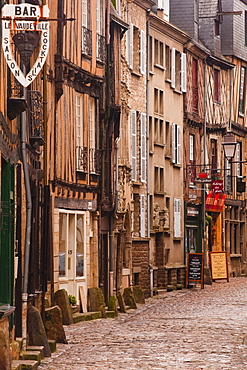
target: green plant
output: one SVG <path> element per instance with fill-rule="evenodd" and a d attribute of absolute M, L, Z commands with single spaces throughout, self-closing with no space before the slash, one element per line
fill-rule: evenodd
<path fill-rule="evenodd" d="M 206 215 L 205 219 L 205 223 L 207 227 L 212 221 L 212 216 L 208 215 Z"/>
<path fill-rule="evenodd" d="M 71 295 L 67 296 L 69 297 L 70 304 L 72 305 L 76 305 L 77 301 L 75 296 Z"/>

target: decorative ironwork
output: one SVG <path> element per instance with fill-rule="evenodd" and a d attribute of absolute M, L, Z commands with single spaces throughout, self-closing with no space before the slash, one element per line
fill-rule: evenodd
<path fill-rule="evenodd" d="M 76 170 L 79 171 L 88 172 L 88 148 L 86 147 L 77 146 L 76 149 L 76 155 L 77 161 Z"/>
<path fill-rule="evenodd" d="M 83 147 L 77 146 L 76 150 L 77 154 L 77 163 L 76 170 L 79 171 L 88 172 L 91 174 L 100 174 L 101 170 L 101 151 L 97 149 L 93 148 Z"/>
<path fill-rule="evenodd" d="M 97 34 L 97 59 L 101 61 L 104 61 L 105 59 L 105 37 L 99 34 Z"/>
<path fill-rule="evenodd" d="M 86 55 L 91 57 L 92 55 L 92 31 L 86 28 L 87 27 L 82 27 L 82 53 Z"/>
<path fill-rule="evenodd" d="M 23 88 L 21 84 L 15 79 L 12 82 L 11 80 L 10 93 L 10 97 L 13 98 L 21 98 L 23 95 Z"/>
<path fill-rule="evenodd" d="M 33 91 L 31 89 L 28 93 L 29 116 L 30 130 L 30 140 L 34 142 L 40 142 L 40 144 L 44 144 L 44 131 L 43 110 L 43 99 L 41 93 L 38 91 Z"/>
<path fill-rule="evenodd" d="M 198 87 L 194 87 L 192 88 L 193 100 L 193 111 L 194 113 L 198 113 L 198 100 L 199 102 L 198 97 Z"/>

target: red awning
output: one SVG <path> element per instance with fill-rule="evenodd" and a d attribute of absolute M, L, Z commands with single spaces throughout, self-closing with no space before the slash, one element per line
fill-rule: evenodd
<path fill-rule="evenodd" d="M 225 201 L 226 197 L 226 194 L 220 193 L 222 194 L 216 194 L 210 191 L 207 195 L 205 207 L 205 210 L 211 212 L 221 212 L 224 206 Z"/>

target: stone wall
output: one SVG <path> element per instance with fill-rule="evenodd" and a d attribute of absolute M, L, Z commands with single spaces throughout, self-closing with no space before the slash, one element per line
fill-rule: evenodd
<path fill-rule="evenodd" d="M 144 292 L 145 296 L 149 296 L 150 294 L 150 282 L 149 263 L 148 265 L 149 257 L 149 242 L 144 240 L 139 240 L 137 241 L 133 241 L 132 244 L 132 252 L 133 274 L 134 274 L 133 281 L 134 285 L 140 285 Z"/>

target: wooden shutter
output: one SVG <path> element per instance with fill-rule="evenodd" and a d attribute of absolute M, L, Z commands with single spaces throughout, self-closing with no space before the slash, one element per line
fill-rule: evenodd
<path fill-rule="evenodd" d="M 177 133 L 176 138 L 177 139 L 176 146 L 176 154 L 177 152 L 176 158 L 176 162 L 177 164 L 181 164 L 181 133 L 180 126 L 176 125 L 176 129 Z"/>
<path fill-rule="evenodd" d="M 143 30 L 141 30 L 140 33 L 140 73 L 144 74 L 145 72 L 145 55 L 144 51 L 145 47 L 145 34 Z"/>
<path fill-rule="evenodd" d="M 178 198 L 174 198 L 174 237 L 181 237 L 181 200 Z"/>
<path fill-rule="evenodd" d="M 241 161 L 241 154 L 240 149 L 241 151 L 241 147 L 240 143 L 237 143 L 236 148 L 236 160 L 237 162 Z M 236 163 L 236 174 L 237 176 L 241 176 L 241 163 Z"/>
<path fill-rule="evenodd" d="M 172 124 L 172 163 L 176 163 L 176 125 L 174 124 Z"/>
<path fill-rule="evenodd" d="M 145 237 L 145 228 L 146 230 L 145 225 L 145 197 L 144 195 L 140 195 L 140 235 L 141 237 Z"/>
<path fill-rule="evenodd" d="M 172 48 L 171 51 L 171 87 L 174 88 L 175 88 L 175 82 L 176 84 L 175 77 L 175 56 L 176 52 L 175 48 Z"/>
<path fill-rule="evenodd" d="M 141 144 L 140 146 L 141 160 L 140 164 L 141 180 L 142 182 L 146 182 L 146 178 L 147 178 L 146 174 L 147 168 L 147 159 L 146 140 L 146 114 L 142 113 L 141 114 L 140 119 L 140 123 L 141 141 L 140 139 Z"/>
<path fill-rule="evenodd" d="M 131 123 L 132 141 L 132 176 L 132 180 L 135 181 L 136 181 L 136 159 L 137 161 L 136 154 L 136 111 L 132 110 L 131 113 Z"/>
<path fill-rule="evenodd" d="M 182 92 L 186 92 L 187 73 L 186 72 L 186 55 L 187 54 L 183 53 L 181 55 L 181 90 Z"/>

